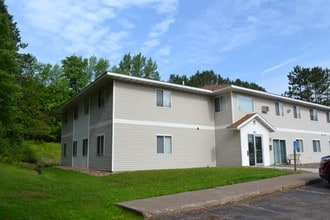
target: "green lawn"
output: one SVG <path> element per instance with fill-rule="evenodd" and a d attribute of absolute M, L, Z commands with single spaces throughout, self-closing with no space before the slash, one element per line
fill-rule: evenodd
<path fill-rule="evenodd" d="M 258 168 L 207 168 L 164 170 L 149 171 L 127 172 L 113 174 L 101 177 L 90 176 L 85 174 L 54 168 L 43 169 L 41 176 L 35 173 L 32 166 L 28 165 L 10 165 L 0 163 L 0 219 L 125 219 L 142 218 L 141 216 L 117 206 L 116 203 L 131 200 L 195 190 L 208 188 L 288 174 L 288 171 Z"/>
<path fill-rule="evenodd" d="M 59 165 L 60 161 L 60 143 L 48 142 L 28 141 L 24 141 L 23 145 L 24 144 L 29 146 L 29 147 L 34 153 L 39 164 L 40 163 L 50 165 Z"/>

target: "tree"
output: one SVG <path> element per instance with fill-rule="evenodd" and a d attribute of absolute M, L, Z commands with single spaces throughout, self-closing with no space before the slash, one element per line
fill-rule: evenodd
<path fill-rule="evenodd" d="M 110 65 L 108 60 L 102 58 L 98 60 L 96 57 L 97 56 L 92 55 L 88 60 L 88 63 L 86 71 L 88 75 L 88 76 L 92 81 L 94 80 L 104 73 L 109 70 L 109 67 Z"/>
<path fill-rule="evenodd" d="M 128 75 L 138 77 L 152 79 L 156 80 L 160 80 L 160 75 L 158 71 L 157 70 L 157 65 L 155 61 L 154 61 L 150 58 L 147 60 L 145 56 L 144 56 L 140 53 L 132 57 L 129 53 L 124 55 L 118 66 L 119 67 L 115 66 L 112 68 L 112 72 Z"/>
<path fill-rule="evenodd" d="M 180 76 L 180 75 L 171 74 L 169 79 L 168 82 L 178 84 L 182 84 L 195 87 L 199 87 L 199 88 L 203 87 L 207 85 L 227 84 L 231 84 L 248 88 L 256 90 L 265 91 L 267 91 L 262 87 L 260 86 L 255 83 L 251 83 L 244 81 L 239 80 L 241 79 L 231 80 L 227 77 L 228 78 L 223 78 L 220 74 L 216 74 L 213 70 L 207 70 L 206 71 L 202 71 L 202 72 L 198 71 L 193 75 L 189 77 L 189 78 L 185 75 Z"/>
<path fill-rule="evenodd" d="M 0 0 L 0 161 L 5 160 L 5 161 L 22 160 L 30 160 L 27 155 L 31 155 L 29 150 L 21 144 L 22 137 L 21 133 L 20 112 L 18 107 L 18 103 L 21 97 L 21 88 L 18 80 L 19 70 L 20 72 L 19 60 L 20 56 L 18 52 L 20 48 L 26 47 L 27 45 L 21 42 L 20 34 L 12 17 L 8 12 L 4 0 Z"/>
<path fill-rule="evenodd" d="M 291 72 L 287 75 L 289 82 L 288 91 L 285 92 L 285 96 L 306 101 L 311 102 L 322 104 L 329 105 L 329 69 L 322 69 L 321 67 L 305 68 L 299 66 L 295 66 Z"/>
<path fill-rule="evenodd" d="M 87 71 L 88 63 L 88 59 L 84 59 L 80 56 L 72 55 L 61 61 L 63 70 L 63 74 L 64 78 L 68 81 L 71 96 L 76 94 L 84 89 L 88 84 L 91 80 L 91 76 Z"/>

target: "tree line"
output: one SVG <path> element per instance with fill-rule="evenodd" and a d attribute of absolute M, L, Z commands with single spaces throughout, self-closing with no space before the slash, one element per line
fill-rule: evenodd
<path fill-rule="evenodd" d="M 22 42 L 16 23 L 8 12 L 4 0 L 0 0 L 0 160 L 9 160 L 13 158 L 19 159 L 30 158 L 28 149 L 21 145 L 23 139 L 49 141 L 60 141 L 61 117 L 56 110 L 71 97 L 83 90 L 86 86 L 107 71 L 139 77 L 157 80 L 161 80 L 160 74 L 157 69 L 157 63 L 152 58 L 148 58 L 140 53 L 135 55 L 126 53 L 118 64 L 111 67 L 109 60 L 93 56 L 86 58 L 73 54 L 59 61 L 59 64 L 52 65 L 39 62 L 36 57 L 31 54 L 19 53 L 20 49 L 27 48 L 27 44 Z M 283 95 L 298 99 L 329 105 L 329 70 L 318 67 L 310 68 L 303 68 L 298 66 L 288 75 L 289 83 L 289 89 Z M 232 84 L 257 90 L 266 91 L 262 86 L 238 79 L 233 80 L 225 78 L 211 70 L 198 71 L 191 76 L 175 74 L 171 74 L 167 82 L 197 87 L 214 84 Z"/>

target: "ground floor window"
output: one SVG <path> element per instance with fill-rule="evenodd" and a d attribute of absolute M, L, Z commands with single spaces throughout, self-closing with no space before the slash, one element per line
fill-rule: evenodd
<path fill-rule="evenodd" d="M 104 155 L 104 135 L 100 135 L 102 136 L 98 136 L 97 139 L 97 155 Z"/>
<path fill-rule="evenodd" d="M 313 152 L 321 152 L 320 140 L 313 140 Z"/>
<path fill-rule="evenodd" d="M 84 139 L 83 141 L 83 145 L 82 154 L 83 156 L 87 156 L 88 152 L 88 139 Z"/>
<path fill-rule="evenodd" d="M 74 141 L 73 144 L 73 156 L 77 156 L 77 141 Z"/>
<path fill-rule="evenodd" d="M 286 142 L 285 140 L 275 139 L 273 141 L 274 158 L 274 162 L 277 164 L 282 164 L 287 163 L 286 148 Z"/>
<path fill-rule="evenodd" d="M 296 141 L 298 144 L 297 148 L 297 152 L 304 152 L 303 144 L 303 140 L 299 139 L 296 140 Z"/>
<path fill-rule="evenodd" d="M 160 154 L 171 154 L 172 152 L 172 138 L 171 136 L 167 136 L 157 135 L 157 153 Z"/>

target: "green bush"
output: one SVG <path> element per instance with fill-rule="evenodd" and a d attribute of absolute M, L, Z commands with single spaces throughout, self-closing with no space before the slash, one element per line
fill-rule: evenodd
<path fill-rule="evenodd" d="M 14 141 L 9 139 L 0 139 L 0 161 L 10 163 L 17 162 L 21 162 L 36 163 L 37 159 L 36 155 L 28 145 L 18 141 Z"/>

